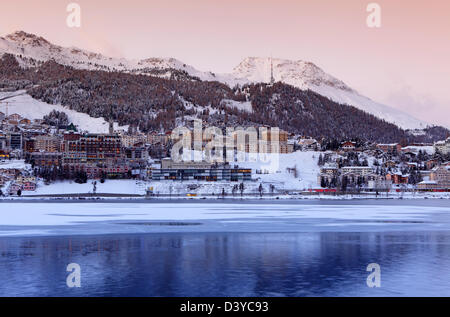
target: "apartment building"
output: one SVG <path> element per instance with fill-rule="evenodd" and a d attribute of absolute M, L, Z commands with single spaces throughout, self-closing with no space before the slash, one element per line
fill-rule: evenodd
<path fill-rule="evenodd" d="M 41 135 L 43 136 L 38 136 L 35 138 L 34 149 L 35 151 L 52 152 L 59 152 L 60 150 L 60 145 L 61 141 L 60 140 L 57 136 L 47 135 Z"/>

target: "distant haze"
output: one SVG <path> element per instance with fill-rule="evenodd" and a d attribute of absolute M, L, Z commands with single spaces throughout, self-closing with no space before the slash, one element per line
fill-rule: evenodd
<path fill-rule="evenodd" d="M 450 0 L 416 0 L 404 1 L 382 0 L 375 1 L 363 0 L 239 0 L 216 1 L 208 0 L 130 0 L 126 1 L 86 0 L 71 1 L 51 0 L 30 1 L 26 0 L 4 1 L 0 2 L 0 36 L 22 30 L 45 37 L 52 42 L 64 46 L 74 46 L 116 57 L 136 58 L 159 57 L 174 57 L 201 70 L 208 70 L 218 73 L 229 72 L 247 56 L 272 56 L 286 59 L 312 61 L 328 73 L 338 78 L 368 97 L 408 112 L 422 120 L 450 127 Z M 371 29 L 366 26 L 366 5 L 371 2 L 378 2 L 382 9 L 382 28 Z M 66 6 L 71 2 L 79 3 L 82 9 L 82 28 L 72 28 L 66 27 Z"/>

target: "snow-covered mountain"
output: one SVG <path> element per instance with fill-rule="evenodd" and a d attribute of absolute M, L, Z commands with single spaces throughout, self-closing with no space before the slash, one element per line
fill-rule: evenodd
<path fill-rule="evenodd" d="M 319 94 L 327 97 L 338 103 L 351 105 L 401 127 L 407 129 L 426 128 L 429 124 L 399 110 L 376 102 L 367 97 L 363 96 L 340 80 L 326 73 L 312 62 L 284 60 L 285 59 L 250 57 L 245 59 L 234 69 L 231 77 L 237 79 L 235 83 L 246 81 L 251 82 L 270 82 L 271 78 L 271 70 L 273 66 L 273 77 L 276 82 L 282 82 L 299 88 L 304 90 L 309 89 Z"/>
<path fill-rule="evenodd" d="M 113 58 L 74 47 L 66 48 L 52 44 L 42 37 L 20 31 L 0 38 L 0 57 L 4 53 L 14 54 L 23 67 L 33 66 L 34 61 L 43 62 L 54 59 L 57 63 L 81 69 L 118 71 L 140 74 L 138 73 L 146 73 L 150 70 L 160 70 L 157 76 L 166 77 L 170 76 L 170 69 L 174 69 L 184 71 L 190 75 L 206 81 L 219 81 L 232 86 L 239 84 L 266 82 L 270 82 L 271 76 L 271 65 L 273 65 L 273 75 L 275 80 L 303 89 L 308 89 L 327 97 L 336 102 L 354 106 L 387 121 L 406 129 L 425 128 L 428 124 L 408 114 L 394 108 L 376 102 L 360 94 L 338 79 L 326 73 L 313 63 L 304 61 L 294 61 L 272 58 L 251 57 L 245 58 L 230 74 L 215 74 L 211 72 L 204 72 L 173 58 L 151 58 L 140 60 L 129 60 L 121 58 Z"/>
<path fill-rule="evenodd" d="M 74 47 L 67 48 L 55 45 L 41 37 L 21 31 L 19 31 L 0 38 L 0 55 L 7 53 L 14 55 L 19 61 L 23 67 L 27 67 L 34 66 L 33 61 L 42 62 L 53 60 L 60 64 L 70 66 L 79 69 L 119 71 L 137 73 L 142 73 L 149 69 L 175 69 L 185 71 L 192 76 L 198 77 L 202 80 L 216 80 L 212 73 L 198 71 L 193 67 L 173 58 L 149 58 L 141 60 L 129 60 L 122 58 L 114 58 L 91 52 Z"/>

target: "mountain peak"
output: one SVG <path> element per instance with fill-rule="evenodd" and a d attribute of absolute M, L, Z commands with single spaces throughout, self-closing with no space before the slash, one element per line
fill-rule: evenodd
<path fill-rule="evenodd" d="M 311 86 L 330 86 L 340 90 L 353 91 L 345 83 L 326 73 L 319 67 L 312 62 L 300 60 L 294 61 L 285 59 L 266 57 L 246 57 L 233 71 L 233 75 L 239 78 L 245 78 L 253 82 L 269 82 L 271 75 L 271 63 L 273 66 L 273 74 L 276 81 L 280 81 L 304 89 L 311 89 Z"/>
<path fill-rule="evenodd" d="M 16 31 L 16 32 L 9 34 L 5 37 L 7 40 L 11 41 L 25 45 L 29 45 L 38 46 L 47 45 L 51 44 L 44 38 L 24 31 Z"/>

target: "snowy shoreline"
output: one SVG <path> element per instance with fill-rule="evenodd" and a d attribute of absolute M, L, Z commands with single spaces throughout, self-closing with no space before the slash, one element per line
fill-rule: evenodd
<path fill-rule="evenodd" d="M 43 201 L 74 202 L 87 201 L 91 202 L 118 201 L 133 201 L 147 203 L 154 201 L 165 201 L 170 202 L 195 200 L 196 201 L 218 202 L 229 201 L 237 202 L 242 201 L 292 201 L 341 200 L 345 200 L 349 201 L 354 200 L 427 200 L 425 199 L 435 200 L 450 199 L 450 193 L 414 193 L 405 193 L 402 195 L 399 193 L 390 193 L 387 197 L 385 193 L 377 196 L 370 194 L 359 194 L 361 195 L 351 194 L 321 195 L 309 194 L 287 195 L 273 195 L 260 197 L 259 195 L 231 196 L 227 196 L 223 197 L 219 195 L 214 196 L 208 195 L 189 196 L 183 195 L 150 196 L 138 195 L 101 194 L 97 195 L 77 193 L 64 196 L 47 196 L 43 195 L 15 197 L 0 197 L 0 203 L 6 201 L 24 202 Z"/>

